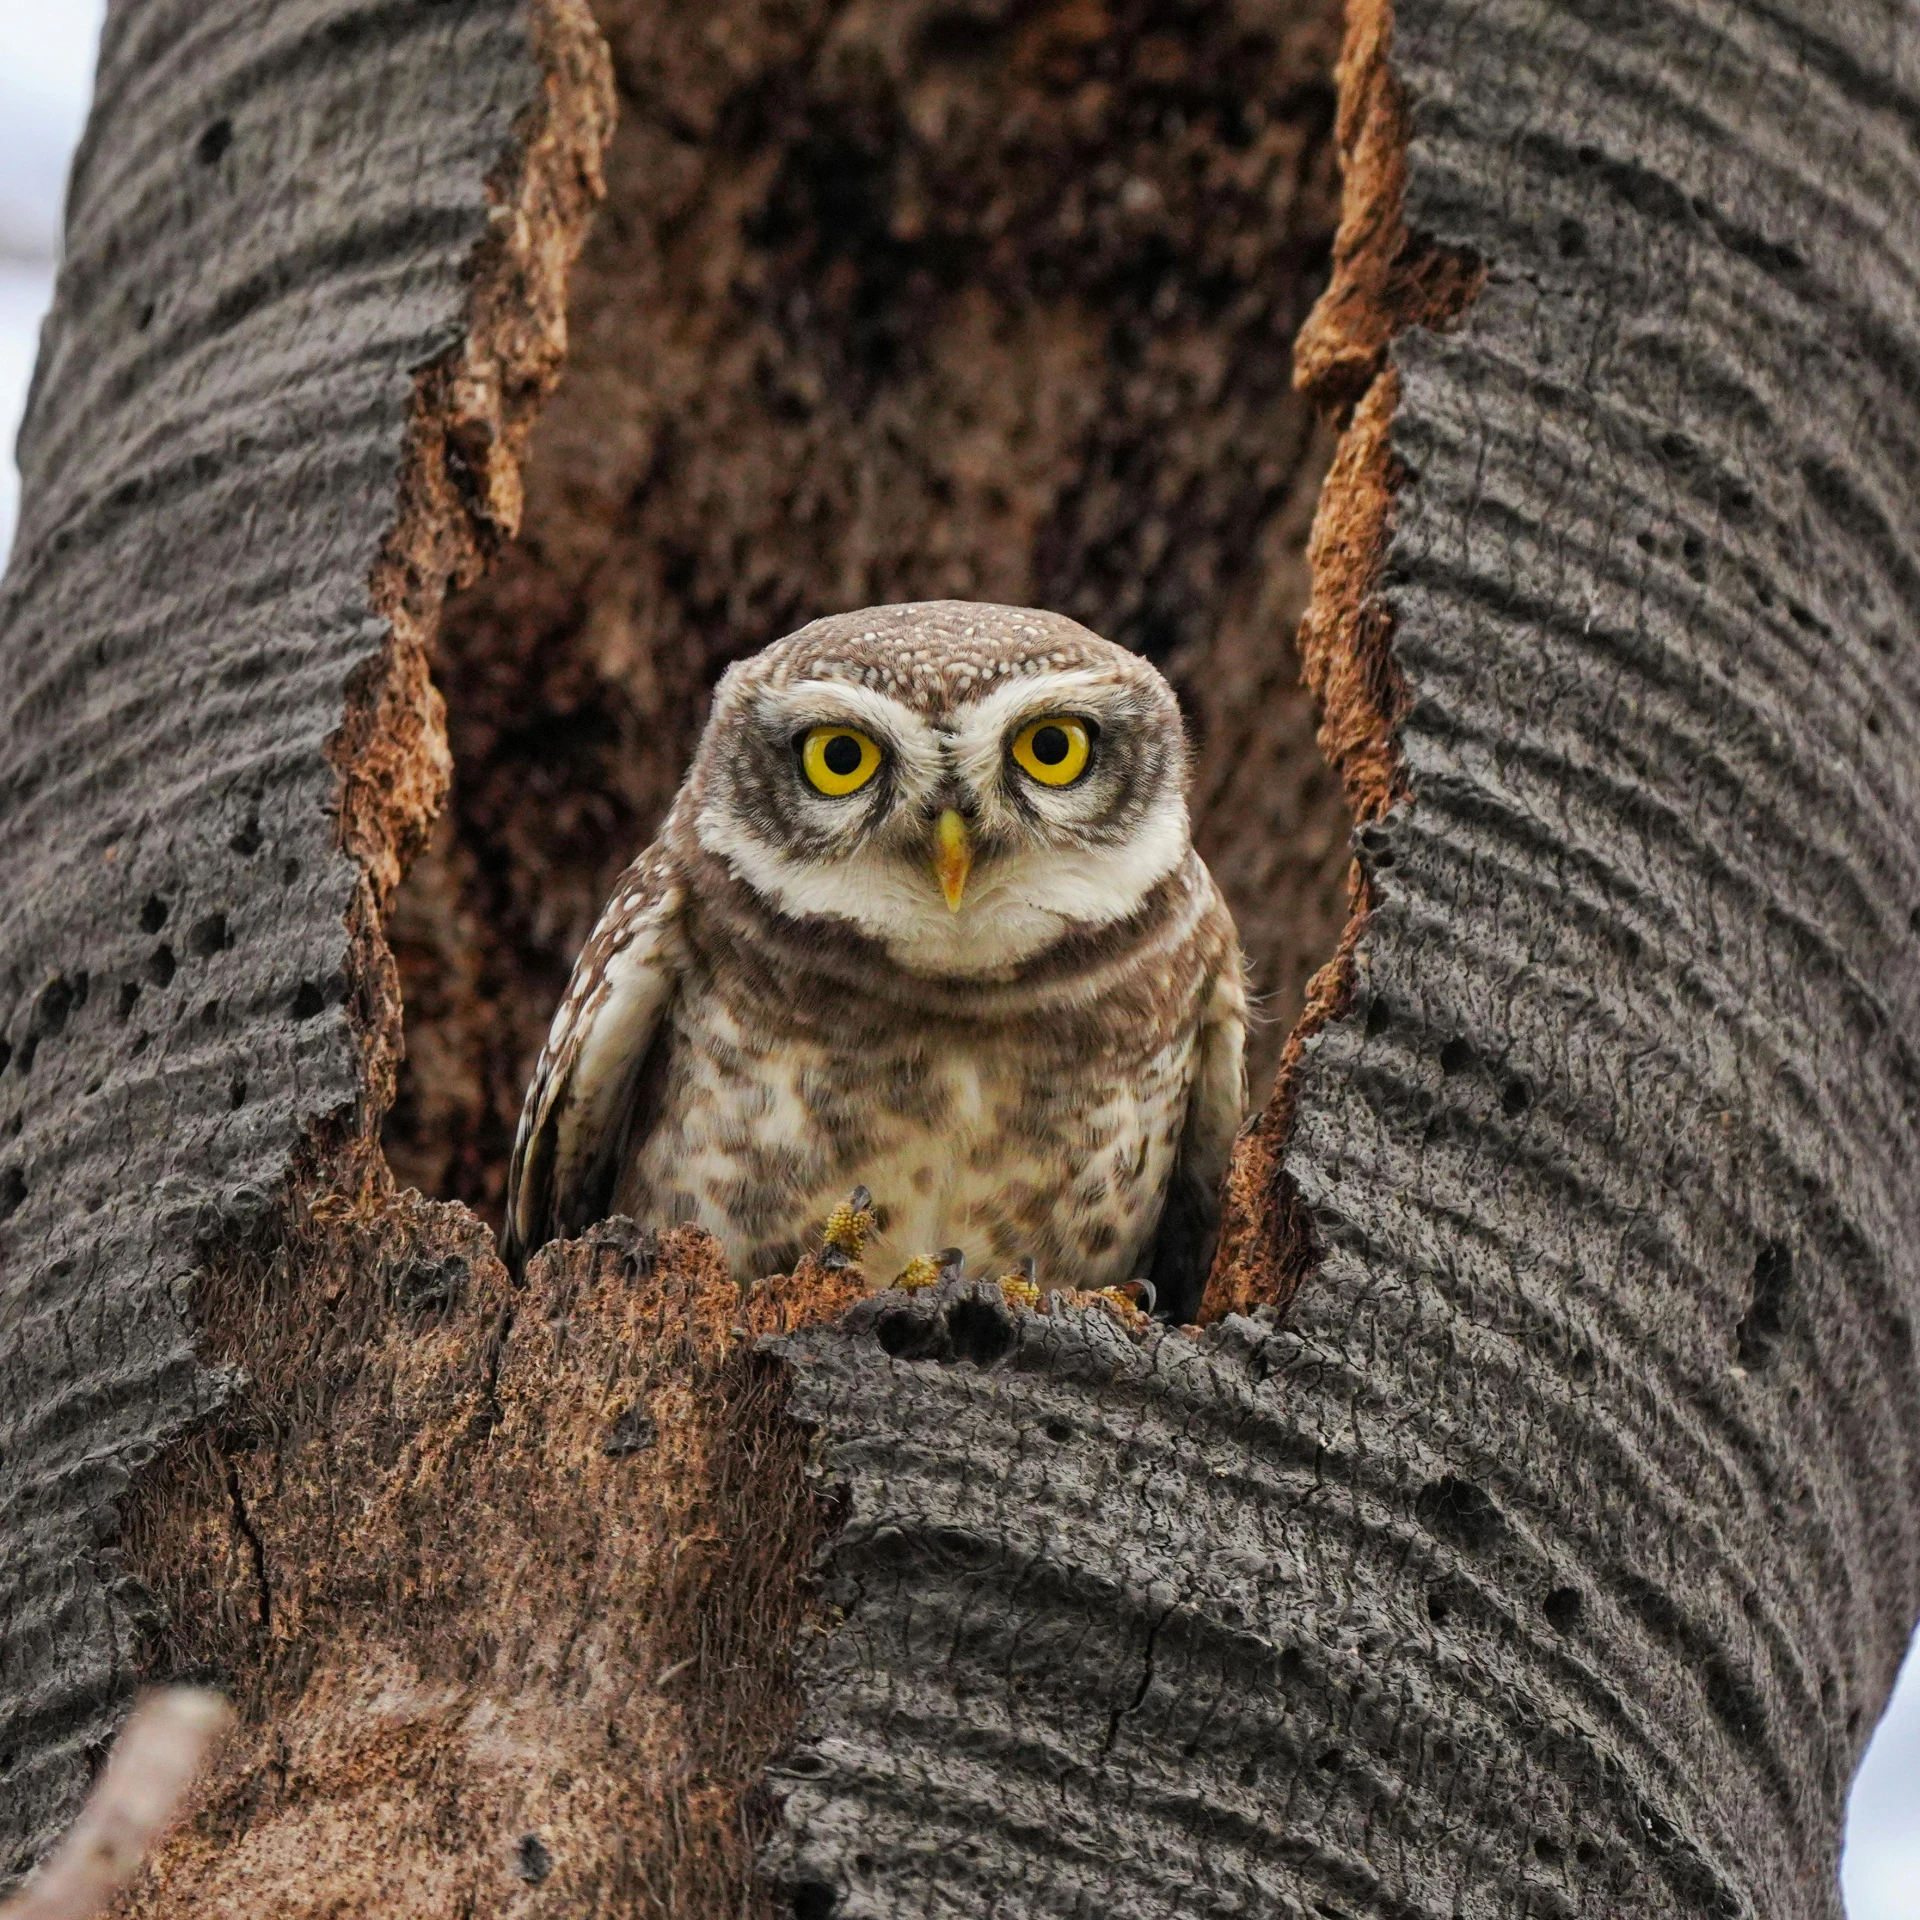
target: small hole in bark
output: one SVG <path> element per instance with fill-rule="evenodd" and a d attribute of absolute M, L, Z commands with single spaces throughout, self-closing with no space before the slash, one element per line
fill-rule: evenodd
<path fill-rule="evenodd" d="M 1517 1118 L 1525 1114 L 1531 1103 L 1531 1093 L 1526 1083 L 1517 1077 L 1508 1081 L 1502 1093 L 1502 1108 L 1510 1118 Z"/>
<path fill-rule="evenodd" d="M 230 1110 L 237 1110 L 245 1104 L 247 1092 L 247 1083 L 243 1076 L 235 1075 L 230 1083 L 229 1092 Z"/>
<path fill-rule="evenodd" d="M 1669 1820 L 1647 1801 L 1639 1802 L 1638 1812 L 1644 1829 L 1656 1852 L 1663 1854 L 1670 1852 L 1678 1836 L 1677 1831 Z"/>
<path fill-rule="evenodd" d="M 1703 556 L 1704 550 L 1703 541 L 1696 535 L 1689 533 L 1682 538 L 1682 557 L 1689 562 L 1697 562 Z"/>
<path fill-rule="evenodd" d="M 231 119 L 223 117 L 208 125 L 199 137 L 195 149 L 196 158 L 203 165 L 215 165 L 231 147 L 234 135 Z"/>
<path fill-rule="evenodd" d="M 1560 1586 L 1549 1591 L 1542 1602 L 1543 1611 L 1549 1623 L 1555 1630 L 1563 1633 L 1571 1631 L 1579 1620 L 1584 1604 L 1579 1590 L 1569 1586 Z"/>
<path fill-rule="evenodd" d="M 170 946 L 164 943 L 155 949 L 149 958 L 147 969 L 149 977 L 155 985 L 164 988 L 170 984 L 176 972 L 176 961 Z"/>
<path fill-rule="evenodd" d="M 1865 725 L 1868 732 L 1877 737 L 1882 733 L 1883 724 L 1881 718 L 1877 712 L 1871 710 L 1865 717 Z"/>
<path fill-rule="evenodd" d="M 797 1884 L 792 1891 L 792 1909 L 794 1920 L 830 1920 L 838 1904 L 838 1895 L 834 1889 L 822 1882 L 809 1881 Z"/>
<path fill-rule="evenodd" d="M 1501 1527 L 1500 1513 L 1491 1498 L 1477 1485 L 1452 1475 L 1423 1486 L 1415 1501 L 1415 1516 L 1429 1532 L 1469 1550 L 1484 1548 L 1497 1536 Z"/>
<path fill-rule="evenodd" d="M 1334 1773 L 1340 1770 L 1344 1762 L 1344 1755 L 1339 1749 L 1328 1749 L 1318 1756 L 1315 1764 L 1323 1772 Z"/>
<path fill-rule="evenodd" d="M 529 1833 L 522 1836 L 516 1849 L 514 1871 L 520 1879 L 530 1885 L 539 1886 L 549 1877 L 553 1856 L 537 1834 Z"/>
<path fill-rule="evenodd" d="M 1575 1860 L 1583 1866 L 1591 1866 L 1601 1858 L 1599 1847 L 1592 1842 L 1583 1840 L 1575 1846 Z"/>
<path fill-rule="evenodd" d="M 148 330 L 155 316 L 156 304 L 150 300 L 141 304 L 136 315 L 136 330 L 143 332 Z"/>
<path fill-rule="evenodd" d="M 1749 1307 L 1737 1329 L 1737 1355 L 1741 1365 L 1751 1370 L 1765 1367 L 1773 1357 L 1775 1346 L 1787 1327 L 1792 1291 L 1792 1261 L 1789 1249 L 1780 1241 L 1768 1241 L 1755 1258 Z"/>
<path fill-rule="evenodd" d="M 420 1317 L 446 1308 L 458 1299 L 468 1272 L 467 1260 L 457 1253 L 441 1257 L 426 1256 L 414 1259 L 400 1275 L 394 1288 L 400 1310 L 410 1317 Z"/>
<path fill-rule="evenodd" d="M 1584 255 L 1586 248 L 1586 231 L 1579 221 L 1568 218 L 1560 221 L 1557 233 L 1558 249 L 1563 258 L 1578 258 Z"/>
<path fill-rule="evenodd" d="M 884 1351 L 893 1357 L 903 1357 L 919 1344 L 923 1330 L 916 1315 L 905 1311 L 895 1311 L 881 1316 L 875 1327 L 876 1338 Z"/>
<path fill-rule="evenodd" d="M 35 1007 L 32 1024 L 42 1037 L 56 1036 L 63 1031 L 72 1007 L 84 997 L 62 976 L 56 976 L 43 988 Z"/>
<path fill-rule="evenodd" d="M 1389 1008 L 1383 998 L 1375 997 L 1369 1004 L 1365 1021 L 1365 1036 L 1370 1039 L 1378 1038 L 1387 1031 L 1391 1018 Z"/>
<path fill-rule="evenodd" d="M 1862 1714 L 1858 1708 L 1853 1708 L 1846 1717 L 1846 1730 L 1849 1736 L 1855 1736 L 1859 1729 Z"/>
<path fill-rule="evenodd" d="M 116 1002 L 116 1017 L 122 1022 L 128 1020 L 139 999 L 141 990 L 140 986 L 134 982 L 126 982 L 119 987 Z"/>
<path fill-rule="evenodd" d="M 602 1450 L 607 1457 L 621 1458 L 647 1450 L 654 1445 L 657 1435 L 657 1423 L 644 1408 L 637 1405 L 628 1409 L 611 1424 L 603 1441 Z"/>
<path fill-rule="evenodd" d="M 229 844 L 233 851 L 244 856 L 250 856 L 258 850 L 262 843 L 261 827 L 257 816 L 250 816 L 245 824 L 230 837 Z"/>
<path fill-rule="evenodd" d="M 229 923 L 225 914 L 217 913 L 202 918 L 194 927 L 190 937 L 190 945 L 197 957 L 205 958 L 231 947 L 232 939 Z"/>
<path fill-rule="evenodd" d="M 300 872 L 300 865 L 296 859 L 288 858 L 282 863 L 281 876 L 283 884 L 291 885 L 298 879 Z"/>
<path fill-rule="evenodd" d="M 1533 1843 L 1533 1850 L 1537 1859 L 1548 1866 L 1557 1866 L 1564 1861 L 1564 1850 L 1560 1844 L 1546 1836 L 1538 1836 Z"/>
<path fill-rule="evenodd" d="M 157 895 L 149 897 L 142 907 L 139 918 L 139 924 L 142 931 L 148 934 L 155 934 L 165 926 L 170 910 L 169 903 Z"/>
<path fill-rule="evenodd" d="M 303 982 L 292 999 L 290 1012 L 294 1020 L 306 1020 L 318 1015 L 324 1007 L 324 997 L 319 987 L 311 982 Z"/>
<path fill-rule="evenodd" d="M 1471 1045 L 1463 1038 L 1457 1037 L 1448 1042 L 1442 1049 L 1439 1058 L 1443 1071 L 1450 1075 L 1461 1073 L 1470 1068 L 1475 1060 Z"/>
<path fill-rule="evenodd" d="M 11 1043 L 0 1037 L 0 1072 L 4 1072 L 12 1057 L 12 1050 Z"/>
<path fill-rule="evenodd" d="M 1072 1439 L 1074 1430 L 1069 1423 L 1057 1419 L 1046 1422 L 1043 1428 L 1046 1438 L 1056 1443 L 1064 1443 Z"/>
<path fill-rule="evenodd" d="M 24 1203 L 28 1190 L 24 1177 L 18 1168 L 8 1168 L 0 1171 L 0 1222 L 10 1218 Z"/>
<path fill-rule="evenodd" d="M 853 1864 L 856 1871 L 864 1875 L 872 1873 L 874 1862 L 870 1854 L 861 1853 L 854 1856 Z"/>
<path fill-rule="evenodd" d="M 990 1366 L 1005 1356 L 1016 1345 L 1017 1335 L 1009 1316 L 978 1299 L 965 1299 L 956 1304 L 947 1315 L 947 1329 L 956 1357 L 982 1367 Z"/>
<path fill-rule="evenodd" d="M 1635 536 L 1636 543 L 1643 552 L 1651 553 L 1655 550 L 1656 542 L 1652 533 L 1647 530 L 1643 530 Z"/>
<path fill-rule="evenodd" d="M 1449 1616 L 1450 1610 L 1446 1602 L 1438 1593 L 1428 1595 L 1426 1605 L 1428 1616 L 1431 1622 L 1437 1625 L 1444 1623 Z"/>

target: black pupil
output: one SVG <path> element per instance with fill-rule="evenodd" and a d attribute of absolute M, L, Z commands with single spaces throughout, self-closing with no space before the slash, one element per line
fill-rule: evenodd
<path fill-rule="evenodd" d="M 822 756 L 826 768 L 835 776 L 846 777 L 857 771 L 863 759 L 862 747 L 852 735 L 842 733 L 834 735 L 825 745 Z"/>
<path fill-rule="evenodd" d="M 1040 728 L 1034 735 L 1031 742 L 1031 751 L 1034 758 L 1043 765 L 1057 766 L 1067 758 L 1070 750 L 1070 740 L 1065 730 L 1057 725 L 1048 725 Z"/>

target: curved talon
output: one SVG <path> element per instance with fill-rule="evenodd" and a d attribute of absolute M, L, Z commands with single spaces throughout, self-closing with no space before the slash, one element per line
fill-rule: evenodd
<path fill-rule="evenodd" d="M 1135 1293 L 1145 1297 L 1136 1299 L 1141 1311 L 1150 1316 L 1154 1313 L 1157 1303 L 1157 1289 L 1152 1281 L 1144 1277 L 1138 1277 L 1122 1284 L 1115 1290 L 1124 1293 Z"/>

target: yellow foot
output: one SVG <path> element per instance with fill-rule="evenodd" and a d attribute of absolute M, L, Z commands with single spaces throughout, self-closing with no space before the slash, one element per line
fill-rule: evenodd
<path fill-rule="evenodd" d="M 964 1277 L 964 1254 L 959 1247 L 942 1248 L 935 1256 L 915 1256 L 892 1282 L 894 1287 L 910 1291 L 939 1283 L 958 1280 Z"/>
<path fill-rule="evenodd" d="M 1035 1261 L 1030 1255 L 1021 1260 L 1016 1270 L 1001 1275 L 998 1282 L 1008 1305 L 1030 1311 L 1038 1311 L 1043 1297 L 1043 1291 L 1035 1280 Z"/>
<path fill-rule="evenodd" d="M 840 1267 L 858 1262 L 877 1223 L 869 1190 L 864 1185 L 855 1187 L 847 1200 L 836 1205 L 829 1216 L 823 1231 L 823 1264 Z"/>

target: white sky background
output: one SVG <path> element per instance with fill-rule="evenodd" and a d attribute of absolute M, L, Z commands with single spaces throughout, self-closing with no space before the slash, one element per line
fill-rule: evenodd
<path fill-rule="evenodd" d="M 12 450 L 57 256 L 68 155 L 80 131 L 90 90 L 93 53 L 103 9 L 98 0 L 0 0 L 0 430 L 6 453 L 0 464 L 0 553 L 11 544 L 18 485 Z M 1854 1791 L 1844 1875 L 1849 1920 L 1920 1920 L 1920 1652 L 1909 1658 L 1901 1687 L 1873 1743 Z"/>

